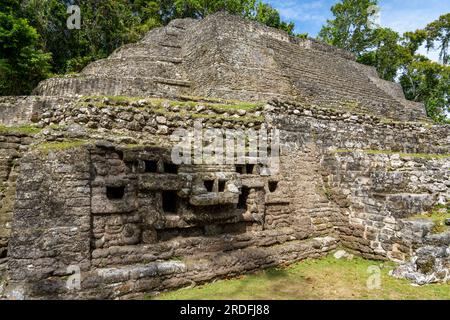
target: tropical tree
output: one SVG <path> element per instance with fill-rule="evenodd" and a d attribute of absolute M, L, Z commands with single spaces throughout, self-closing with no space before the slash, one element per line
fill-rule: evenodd
<path fill-rule="evenodd" d="M 409 64 L 400 78 L 400 82 L 407 98 L 407 99 L 425 103 L 428 116 L 439 122 L 449 122 L 448 116 L 450 113 L 450 67 L 434 62 L 423 56 L 417 55 L 411 64 Z"/>
<path fill-rule="evenodd" d="M 177 17 L 186 18 L 186 17 L 199 18 L 203 18 L 210 14 L 223 10 L 228 12 L 246 17 L 250 16 L 255 7 L 256 0 L 175 0 L 174 5 Z"/>
<path fill-rule="evenodd" d="M 328 20 L 325 26 L 323 26 L 318 36 L 320 39 L 332 45 L 342 48 L 358 55 L 362 54 L 365 50 L 371 46 L 373 39 L 373 30 L 370 25 L 370 18 L 376 13 L 369 8 L 377 5 L 377 0 L 340 0 L 342 1 L 332 6 L 331 10 L 335 19 Z"/>
<path fill-rule="evenodd" d="M 388 28 L 379 28 L 374 30 L 371 49 L 359 55 L 358 62 L 375 67 L 380 77 L 389 81 L 394 81 L 399 69 L 407 64 L 412 58 L 410 51 L 405 47 L 400 44 L 401 37 L 398 33 Z"/>
<path fill-rule="evenodd" d="M 445 65 L 450 63 L 449 47 L 450 39 L 450 13 L 446 13 L 448 14 L 443 15 L 437 20 L 427 25 L 425 29 L 427 35 L 426 40 L 426 47 L 429 49 L 438 49 L 440 54 L 440 61 Z"/>
<path fill-rule="evenodd" d="M 15 15 L 19 7 L 17 1 L 8 0 L 2 3 L 0 7 L 0 95 L 16 95 L 27 94 L 36 86 L 38 82 L 44 79 L 50 75 L 50 67 L 51 54 L 47 54 L 39 49 L 39 36 L 36 30 L 30 26 L 26 20 Z"/>
<path fill-rule="evenodd" d="M 259 2 L 256 6 L 255 12 L 252 18 L 257 21 L 262 23 L 268 26 L 280 29 L 285 31 L 292 35 L 294 32 L 295 25 L 291 22 L 289 23 L 282 21 L 279 12 L 270 5 L 265 3 Z"/>

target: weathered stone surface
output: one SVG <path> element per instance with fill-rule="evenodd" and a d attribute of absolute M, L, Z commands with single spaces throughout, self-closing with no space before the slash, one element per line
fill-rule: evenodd
<path fill-rule="evenodd" d="M 408 263 L 403 264 L 392 272 L 392 276 L 399 278 L 405 278 L 419 285 L 423 285 L 432 283 L 445 282 L 450 281 L 450 273 L 449 269 L 450 259 L 450 250 L 448 244 L 445 246 L 438 247 L 434 246 L 427 246 L 419 248 Z"/>
<path fill-rule="evenodd" d="M 198 21 L 190 19 L 172 21 L 167 27 L 154 29 L 140 42 L 120 48 L 108 58 L 92 63 L 83 70 L 79 76 L 46 80 L 38 86 L 35 93 L 46 96 L 63 95 L 121 95 L 152 96 L 185 95 L 244 100 L 264 100 L 275 98 L 304 100 L 329 107 L 356 103 L 358 109 L 380 115 L 394 115 L 405 120 L 415 120 L 426 117 L 423 105 L 407 101 L 398 85 L 380 79 L 373 68 L 358 64 L 351 54 L 312 39 L 295 38 L 279 30 L 271 28 L 224 13 L 219 13 Z"/>
<path fill-rule="evenodd" d="M 110 58 L 93 63 L 84 70 L 81 77 L 53 79 L 41 83 L 36 92 L 43 96 L 0 98 L 0 125 L 34 123 L 39 132 L 10 128 L 0 131 L 0 294 L 12 298 L 122 298 L 190 285 L 259 269 L 325 255 L 339 245 L 367 258 L 407 261 L 395 274 L 422 283 L 447 280 L 449 233 L 433 234 L 434 223 L 426 219 L 409 219 L 450 201 L 449 126 L 432 124 L 424 118 L 423 106 L 408 103 L 396 86 L 379 79 L 372 69 L 356 63 L 350 54 L 312 40 L 293 39 L 283 32 L 219 13 L 202 21 L 176 20 L 166 27 L 153 30 L 140 42 L 119 48 Z M 190 130 L 200 121 L 204 128 L 280 130 L 280 171 L 274 175 L 269 174 L 266 164 L 175 165 L 170 155 L 174 145 L 170 135 L 178 129 Z M 182 97 L 186 94 L 249 100 L 271 100 L 249 107 L 225 100 Z M 96 94 L 149 96 L 145 98 L 91 97 Z M 81 287 L 70 287 L 71 282 L 79 270 Z M 350 258 L 351 254 L 341 253 L 337 256 Z M 156 95 L 172 100 L 149 98 Z M 90 97 L 77 97 L 73 94 L 86 94 Z"/>

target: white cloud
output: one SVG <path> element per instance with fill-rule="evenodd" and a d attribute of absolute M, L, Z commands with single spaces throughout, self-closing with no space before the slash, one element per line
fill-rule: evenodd
<path fill-rule="evenodd" d="M 381 13 L 381 22 L 382 26 L 388 27 L 402 34 L 408 31 L 414 31 L 418 29 L 422 29 L 431 22 L 437 19 L 443 14 L 450 11 L 450 2 L 445 3 L 441 0 L 429 0 L 426 2 L 414 0 L 410 0 L 406 5 L 403 1 L 399 2 L 398 0 L 380 1 Z M 434 61 L 438 61 L 439 57 L 439 52 L 436 50 L 431 50 L 428 52 L 424 46 L 420 48 L 419 53 L 426 56 Z"/>
<path fill-rule="evenodd" d="M 440 15 L 450 12 L 450 1 L 448 0 L 379 0 L 379 4 L 381 8 L 381 25 L 392 29 L 402 34 L 407 31 L 413 31 L 423 28 L 429 23 L 439 18 Z M 295 22 L 297 27 L 296 32 L 309 32 L 311 36 L 315 36 L 319 31 L 321 27 L 331 15 L 330 9 L 332 5 L 338 2 L 338 0 L 265 0 L 278 9 L 283 19 Z M 434 61 L 438 61 L 438 52 L 434 50 L 429 52 L 424 48 L 421 48 L 420 53 L 427 56 Z"/>

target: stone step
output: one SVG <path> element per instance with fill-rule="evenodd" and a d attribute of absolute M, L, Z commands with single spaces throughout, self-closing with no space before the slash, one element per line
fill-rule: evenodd
<path fill-rule="evenodd" d="M 309 91 L 310 90 L 316 94 L 320 95 L 321 94 L 328 98 L 333 92 L 336 96 L 351 99 L 356 99 L 362 101 L 370 101 L 383 102 L 389 104 L 399 104 L 398 101 L 385 95 L 380 92 L 370 92 L 356 86 L 353 88 L 349 85 L 341 85 L 340 89 L 336 86 L 333 86 L 333 83 L 303 74 L 301 77 L 304 79 L 296 82 L 297 85 L 304 88 Z"/>
<path fill-rule="evenodd" d="M 174 95 L 183 95 L 187 94 L 186 89 L 190 87 L 190 82 L 185 80 L 172 79 L 168 79 L 157 77 L 148 78 L 106 77 L 86 76 L 79 78 L 72 78 L 50 79 L 43 82 L 35 89 L 35 94 L 45 96 L 63 96 L 86 95 L 137 96 L 158 96 L 166 94 L 169 96 Z"/>
<path fill-rule="evenodd" d="M 186 79 L 187 77 L 179 66 L 180 60 L 178 59 L 170 59 L 170 61 L 161 61 L 144 58 L 137 59 L 135 57 L 131 58 L 116 58 L 100 60 L 92 63 L 83 70 L 81 74 L 90 75 L 112 77 L 120 77 L 124 76 L 129 77 L 147 77 L 150 75 L 158 75 L 159 77 L 180 80 Z"/>
<path fill-rule="evenodd" d="M 145 55 L 139 56 L 135 55 L 137 56 L 127 57 L 111 57 L 104 59 L 103 60 L 112 60 L 120 62 L 120 61 L 124 62 L 125 61 L 147 61 L 162 62 L 166 62 L 176 64 L 181 64 L 183 61 L 183 59 L 179 57 L 164 56 L 152 55 Z M 98 60 L 98 61 L 102 61 L 102 60 Z"/>
<path fill-rule="evenodd" d="M 360 97 L 364 94 L 371 93 L 369 98 L 383 98 L 390 102 L 397 103 L 394 99 L 376 86 L 365 74 L 355 68 L 352 62 L 341 58 L 328 55 L 316 50 L 312 50 L 299 47 L 293 50 L 291 46 L 281 42 L 272 45 L 278 50 L 283 51 L 285 60 L 279 62 L 295 77 L 301 79 L 306 76 L 313 83 L 317 82 L 328 87 L 333 84 L 338 88 L 344 88 L 348 90 L 353 89 Z M 302 65 L 297 64 L 299 54 L 302 56 Z M 350 84 L 342 83 L 342 78 L 344 74 L 346 79 Z"/>
<path fill-rule="evenodd" d="M 353 90 L 358 87 L 364 89 L 363 93 L 370 94 L 386 98 L 387 97 L 392 100 L 392 98 L 372 84 L 369 79 L 357 79 L 353 77 L 349 76 L 344 78 L 340 75 L 330 74 L 318 72 L 314 70 L 305 68 L 301 64 L 294 67 L 290 67 L 289 71 L 296 75 L 301 76 L 305 76 L 314 80 L 317 80 L 318 82 L 328 84 L 329 86 L 336 85 L 349 90 Z"/>
<path fill-rule="evenodd" d="M 349 69 L 345 74 L 345 78 L 343 78 L 343 74 L 328 71 L 317 71 L 317 69 L 310 66 L 298 64 L 294 67 L 283 64 L 292 76 L 299 79 L 305 78 L 310 79 L 312 83 L 316 82 L 324 86 L 348 90 L 348 91 L 357 92 L 360 96 L 364 94 L 369 96 L 371 98 L 380 98 L 391 101 L 395 100 L 371 82 L 369 78 L 362 77 L 356 72 L 351 73 Z"/>
<path fill-rule="evenodd" d="M 144 57 L 152 56 L 161 57 L 168 57 L 168 59 L 177 59 L 181 58 L 181 51 L 179 47 L 161 46 L 157 43 L 145 43 L 141 42 L 138 43 L 126 45 L 118 49 L 110 55 L 109 59 L 116 58 L 121 58 Z"/>

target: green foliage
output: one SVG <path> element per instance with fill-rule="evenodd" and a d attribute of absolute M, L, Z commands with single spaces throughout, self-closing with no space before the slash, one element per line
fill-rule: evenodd
<path fill-rule="evenodd" d="M 412 62 L 407 66 L 400 78 L 400 82 L 404 90 L 406 97 L 411 100 L 425 102 L 425 104 L 428 116 L 439 122 L 450 122 L 447 116 L 450 112 L 450 66 L 445 66 L 430 60 L 422 56 L 416 56 Z"/>
<path fill-rule="evenodd" d="M 450 13 L 446 13 L 448 14 L 443 15 L 437 20 L 427 25 L 425 29 L 427 35 L 426 40 L 426 47 L 429 49 L 436 49 L 440 50 L 440 61 L 445 65 L 450 64 L 450 56 L 448 51 L 449 47 L 450 39 Z"/>
<path fill-rule="evenodd" d="M 175 13 L 175 17 L 180 18 L 184 18 L 188 17 L 195 18 L 203 18 L 210 14 L 220 11 L 224 11 L 257 21 L 269 26 L 280 29 L 292 34 L 295 26 L 293 23 L 289 23 L 282 21 L 279 12 L 269 4 L 254 0 L 174 0 Z"/>
<path fill-rule="evenodd" d="M 51 55 L 45 53 L 38 49 L 39 36 L 35 29 L 31 27 L 25 19 L 20 18 L 15 15 L 17 4 L 15 1 L 10 1 L 10 5 L 3 3 L 0 12 L 0 95 L 16 95 L 27 94 L 36 86 L 39 81 L 44 79 L 50 75 L 50 65 Z"/>
<path fill-rule="evenodd" d="M 176 12 L 177 17 L 182 17 L 203 18 L 210 14 L 223 10 L 235 14 L 240 15 L 244 17 L 249 17 L 251 16 L 256 4 L 256 0 L 174 0 L 174 4 Z"/>
<path fill-rule="evenodd" d="M 319 300 L 328 299 L 333 300 L 374 299 L 378 300 L 421 299 L 450 299 L 450 284 L 435 284 L 423 286 L 411 286 L 410 280 L 398 279 L 388 275 L 389 271 L 395 268 L 395 264 L 388 262 L 373 261 L 355 257 L 351 260 L 344 259 L 338 260 L 330 255 L 321 259 L 309 259 L 286 267 L 272 268 L 252 274 L 241 276 L 235 279 L 219 280 L 213 283 L 202 285 L 192 288 L 186 288 L 175 291 L 163 293 L 156 297 L 145 296 L 146 299 L 170 300 L 200 300 L 204 299 L 221 300 L 271 300 L 275 299 L 288 300 Z M 373 290 L 367 289 L 368 269 L 375 266 L 379 267 L 381 272 L 381 289 Z"/>
<path fill-rule="evenodd" d="M 372 6 L 377 5 L 377 0 L 342 0 L 333 6 L 331 10 L 335 18 L 332 20 L 328 20 L 326 25 L 323 26 L 319 34 L 319 39 L 320 39 L 332 45 L 342 48 L 358 55 L 362 53 L 371 46 L 373 37 L 373 32 L 369 27 L 369 18 L 374 14 L 368 9 Z"/>
<path fill-rule="evenodd" d="M 279 12 L 270 5 L 265 3 L 259 2 L 256 7 L 255 12 L 253 19 L 266 25 L 272 27 L 280 29 L 285 31 L 292 35 L 295 27 L 294 23 L 287 23 L 281 20 Z"/>
<path fill-rule="evenodd" d="M 6 126 L 0 125 L 0 134 L 5 134 L 3 133 L 12 134 L 16 134 L 33 135 L 38 133 L 42 130 L 41 129 L 36 127 L 36 126 L 31 125 L 13 126 Z"/>
<path fill-rule="evenodd" d="M 22 0 L 19 12 L 22 17 L 26 18 L 41 36 L 42 40 L 40 44 L 43 50 L 52 53 L 53 57 L 52 64 L 54 72 L 60 74 L 72 72 L 78 72 L 89 63 L 107 56 L 118 47 L 126 43 L 137 41 L 143 34 L 153 27 L 162 25 L 158 14 L 159 2 L 153 1 L 105 0 L 101 1 L 91 0 L 77 0 L 72 2 L 80 6 L 81 14 L 81 30 L 69 30 L 66 24 L 68 16 L 66 2 L 61 0 Z"/>
<path fill-rule="evenodd" d="M 0 7 L 0 95 L 29 94 L 39 81 L 55 74 L 63 74 L 80 72 L 90 62 L 107 57 L 117 48 L 127 43 L 135 42 L 151 29 L 168 23 L 175 18 L 201 18 L 218 11 L 222 10 L 278 28 L 293 34 L 294 25 L 282 21 L 278 12 L 271 6 L 255 0 L 91 0 L 74 0 L 70 2 L 81 7 L 81 30 L 68 30 L 67 25 L 67 0 L 1 0 Z"/>
<path fill-rule="evenodd" d="M 398 33 L 388 28 L 378 28 L 373 31 L 372 38 L 372 46 L 371 50 L 360 54 L 358 58 L 358 62 L 368 65 L 374 66 L 377 70 L 381 78 L 390 81 L 394 81 L 395 78 L 399 69 L 409 61 L 410 57 L 410 53 L 408 49 L 398 43 L 401 38 Z"/>
<path fill-rule="evenodd" d="M 404 33 L 403 38 L 404 36 L 403 45 L 403 46 L 407 48 L 412 57 L 414 55 L 426 39 L 427 37 L 427 32 L 424 30 L 420 30 L 420 29 L 413 32 L 408 32 Z"/>
<path fill-rule="evenodd" d="M 67 141 L 55 142 L 45 142 L 40 144 L 36 146 L 36 149 L 44 153 L 48 153 L 54 151 L 64 151 L 81 147 L 89 144 L 89 141 L 85 140 L 65 140 Z"/>
<path fill-rule="evenodd" d="M 432 233 L 437 234 L 445 232 L 450 230 L 450 227 L 445 225 L 445 221 L 450 218 L 450 204 L 445 205 L 438 205 L 428 212 L 427 212 L 410 217 L 409 219 L 415 220 L 418 219 L 426 219 L 431 221 L 435 224 L 432 229 Z"/>
<path fill-rule="evenodd" d="M 402 36 L 389 28 L 378 28 L 371 30 L 368 24 L 368 19 L 372 16 L 369 7 L 377 4 L 377 0 L 342 0 L 331 8 L 335 17 L 333 20 L 329 20 L 319 33 L 319 38 L 331 44 L 352 52 L 356 55 L 358 62 L 375 67 L 380 77 L 389 81 L 399 81 L 403 88 L 406 98 L 415 101 L 424 103 L 429 117 L 438 122 L 449 122 L 449 93 L 450 89 L 449 72 L 445 66 L 449 61 L 449 55 L 448 50 L 450 38 L 450 14 L 443 15 L 437 20 L 428 24 L 424 30 L 418 30 L 411 32 L 407 32 Z M 442 65 L 433 62 L 423 56 L 417 55 L 417 51 L 425 42 L 428 49 L 439 49 Z"/>

